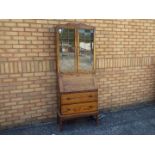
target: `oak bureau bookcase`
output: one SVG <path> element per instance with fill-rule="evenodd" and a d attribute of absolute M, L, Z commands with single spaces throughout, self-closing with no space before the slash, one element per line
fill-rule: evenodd
<path fill-rule="evenodd" d="M 96 124 L 98 121 L 98 91 L 95 80 L 95 43 L 94 45 L 95 28 L 91 26 L 79 23 L 69 23 L 62 25 L 58 25 L 56 28 L 56 38 L 57 60 L 57 65 L 58 87 L 58 106 L 57 119 L 60 126 L 60 130 L 62 130 L 64 120 L 70 119 L 78 117 L 93 116 L 96 118 Z"/>

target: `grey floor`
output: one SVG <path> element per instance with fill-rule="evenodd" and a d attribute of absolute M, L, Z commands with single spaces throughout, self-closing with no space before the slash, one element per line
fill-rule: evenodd
<path fill-rule="evenodd" d="M 143 104 L 141 105 L 132 107 L 124 108 L 123 109 L 111 112 L 101 112 L 99 116 L 99 125 L 97 126 L 96 127 L 95 122 L 96 121 L 91 118 L 82 118 L 66 122 L 64 126 L 64 129 L 61 133 L 55 121 L 47 123 L 39 123 L 31 125 L 27 125 L 22 127 L 14 128 L 9 129 L 0 131 L 0 135 L 56 135 L 108 135 L 150 135 L 155 134 L 155 104 Z"/>

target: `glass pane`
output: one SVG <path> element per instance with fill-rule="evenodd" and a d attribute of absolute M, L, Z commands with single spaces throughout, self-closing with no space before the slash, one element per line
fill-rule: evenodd
<path fill-rule="evenodd" d="M 68 37 L 68 29 L 61 28 L 60 30 L 59 28 L 60 38 L 61 39 L 67 39 Z"/>
<path fill-rule="evenodd" d="M 59 44 L 60 48 L 60 71 L 63 72 L 71 72 L 75 71 L 75 43 L 74 36 L 75 38 L 75 33 L 74 29 L 72 30 L 73 29 L 68 29 L 62 28 L 64 29 L 59 30 L 60 38 L 60 46 Z"/>
<path fill-rule="evenodd" d="M 75 38 L 74 33 L 75 33 L 74 29 L 69 29 L 68 33 L 68 37 L 70 40 L 74 40 L 74 36 Z"/>
<path fill-rule="evenodd" d="M 93 46 L 94 42 L 93 41 L 93 37 L 94 33 L 93 30 L 79 30 L 79 44 L 80 48 L 79 53 L 80 51 L 79 55 L 80 53 L 79 60 L 79 64 L 80 70 L 85 71 L 91 71 L 93 68 Z"/>

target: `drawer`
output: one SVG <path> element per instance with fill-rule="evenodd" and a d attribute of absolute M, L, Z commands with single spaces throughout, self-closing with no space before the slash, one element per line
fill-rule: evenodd
<path fill-rule="evenodd" d="M 98 98 L 97 91 L 93 92 L 87 92 L 73 93 L 63 94 L 61 97 L 61 104 L 64 104 L 62 105 L 67 104 L 80 103 L 89 102 L 93 102 L 98 100 Z"/>
<path fill-rule="evenodd" d="M 97 111 L 97 102 L 89 102 L 85 103 L 81 103 L 75 104 L 66 105 L 62 105 L 61 109 L 61 113 L 65 115 L 70 114 L 78 114 L 82 113 L 91 112 Z"/>

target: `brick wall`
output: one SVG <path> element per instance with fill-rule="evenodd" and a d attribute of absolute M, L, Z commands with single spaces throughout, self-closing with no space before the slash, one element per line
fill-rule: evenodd
<path fill-rule="evenodd" d="M 56 78 L 55 65 L 56 67 L 55 34 L 55 26 L 58 24 L 63 24 L 67 22 L 77 21 L 92 25 L 96 27 L 96 63 L 96 77 L 99 87 L 99 101 L 100 109 L 105 108 L 110 108 L 147 101 L 154 100 L 155 86 L 155 66 L 155 20 L 0 20 L 0 128 L 36 121 L 46 120 L 56 116 L 57 99 Z"/>

